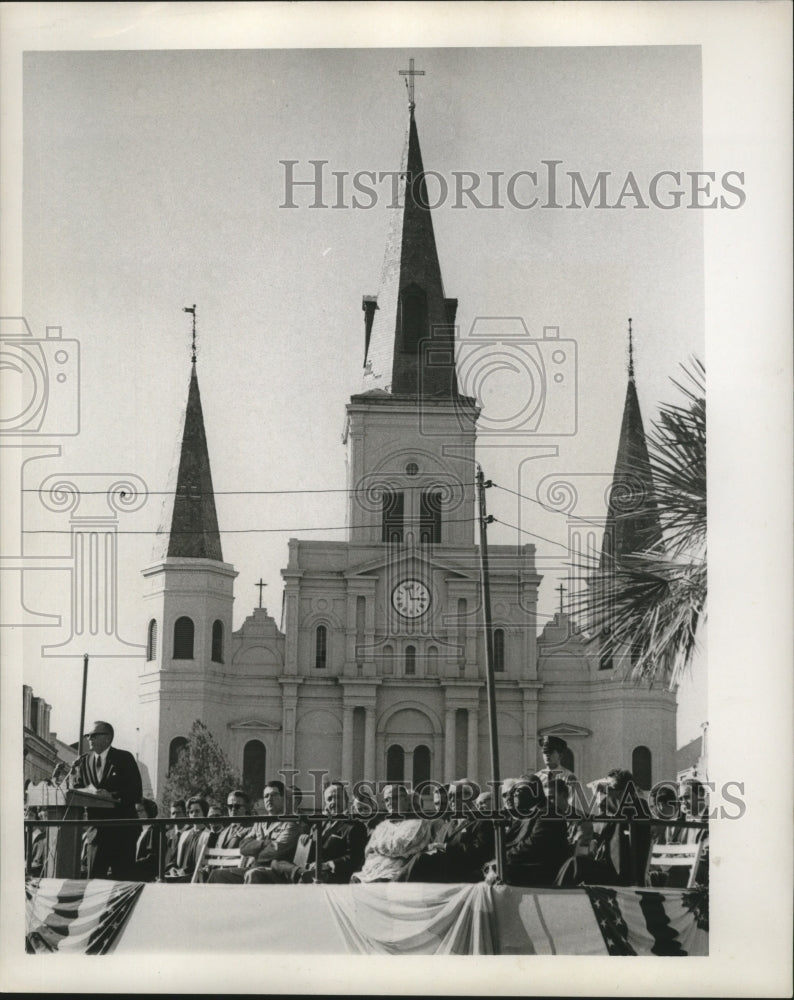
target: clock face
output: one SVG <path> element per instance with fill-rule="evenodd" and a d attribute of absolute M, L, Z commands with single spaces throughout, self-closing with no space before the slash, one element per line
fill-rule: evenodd
<path fill-rule="evenodd" d="M 431 602 L 431 595 L 429 590 L 420 580 L 408 579 L 397 584 L 392 593 L 392 604 L 395 610 L 405 618 L 414 619 L 421 617 L 429 609 Z"/>

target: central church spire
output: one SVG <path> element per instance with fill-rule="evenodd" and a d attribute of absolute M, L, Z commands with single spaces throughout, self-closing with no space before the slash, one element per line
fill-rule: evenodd
<path fill-rule="evenodd" d="M 365 313 L 365 348 L 363 390 L 382 389 L 396 396 L 456 398 L 458 391 L 455 371 L 454 328 L 457 300 L 445 298 L 413 103 L 412 99 L 409 105 L 409 126 L 400 172 L 398 195 L 393 212 L 385 254 L 379 296 L 365 296 L 362 306 Z"/>

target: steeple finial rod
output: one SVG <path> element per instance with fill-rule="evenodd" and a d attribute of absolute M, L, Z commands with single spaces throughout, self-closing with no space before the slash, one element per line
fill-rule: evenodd
<path fill-rule="evenodd" d="M 196 304 L 194 304 L 190 307 L 183 307 L 183 311 L 192 315 L 192 333 L 191 356 L 192 365 L 196 363 Z"/>
<path fill-rule="evenodd" d="M 628 373 L 629 379 L 633 380 L 634 378 L 633 340 L 632 337 L 632 320 L 630 317 L 628 320 Z"/>
<path fill-rule="evenodd" d="M 425 75 L 425 71 L 415 70 L 415 63 L 413 58 L 409 58 L 409 68 L 406 70 L 399 70 L 399 75 L 406 77 L 406 86 L 408 90 L 409 104 L 409 109 L 412 113 L 415 108 L 414 77 L 418 75 Z"/>

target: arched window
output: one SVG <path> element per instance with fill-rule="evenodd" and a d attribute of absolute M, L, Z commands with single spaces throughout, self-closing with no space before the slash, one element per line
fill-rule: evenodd
<path fill-rule="evenodd" d="M 415 749 L 413 755 L 413 774 L 412 779 L 414 788 L 430 780 L 430 750 L 426 745 L 420 744 Z"/>
<path fill-rule="evenodd" d="M 397 544 L 402 544 L 404 537 L 404 519 L 405 497 L 404 491 L 383 490 L 381 515 L 382 525 L 382 541 Z"/>
<path fill-rule="evenodd" d="M 405 353 L 416 353 L 421 340 L 427 336 L 428 318 L 427 297 L 425 291 L 415 283 L 411 283 L 400 292 L 398 307 L 398 325 L 401 335 L 401 350 Z"/>
<path fill-rule="evenodd" d="M 493 633 L 493 642 L 494 672 L 504 672 L 505 668 L 505 630 L 501 628 L 496 628 Z"/>
<path fill-rule="evenodd" d="M 437 647 L 431 645 L 427 650 L 427 675 L 433 677 L 438 675 L 438 662 L 439 656 Z"/>
<path fill-rule="evenodd" d="M 441 491 L 422 491 L 420 498 L 420 510 L 419 539 L 421 544 L 436 543 L 441 543 L 441 518 L 442 496 Z"/>
<path fill-rule="evenodd" d="M 324 625 L 318 625 L 316 629 L 315 638 L 315 669 L 325 669 L 327 665 L 327 627 Z"/>
<path fill-rule="evenodd" d="M 645 790 L 650 790 L 652 786 L 652 755 L 650 749 L 646 746 L 640 745 L 635 747 L 632 753 L 632 761 L 631 770 L 635 781 L 638 786 Z"/>
<path fill-rule="evenodd" d="M 174 627 L 173 659 L 193 659 L 194 655 L 194 626 L 193 622 L 190 618 L 185 616 L 176 620 Z"/>
<path fill-rule="evenodd" d="M 223 635 L 224 633 L 222 621 L 217 620 L 213 623 L 212 636 L 212 651 L 211 658 L 213 662 L 224 663 L 223 654 Z"/>
<path fill-rule="evenodd" d="M 243 786 L 254 799 L 260 797 L 264 788 L 266 769 L 266 749 L 263 743 L 256 738 L 246 743 L 243 752 Z"/>
<path fill-rule="evenodd" d="M 146 657 L 147 661 L 151 661 L 155 659 L 157 654 L 157 637 L 158 629 L 156 620 L 153 619 L 149 622 L 147 638 L 147 652 Z"/>
<path fill-rule="evenodd" d="M 168 767 L 169 773 L 176 764 L 182 751 L 186 748 L 188 742 L 186 738 L 181 736 L 178 736 L 171 740 L 169 747 Z"/>
<path fill-rule="evenodd" d="M 406 676 L 414 676 L 416 673 L 416 648 L 410 644 L 405 650 L 405 668 L 404 672 Z"/>
<path fill-rule="evenodd" d="M 388 748 L 386 756 L 386 781 L 404 781 L 404 751 L 401 745 L 395 744 Z"/>
<path fill-rule="evenodd" d="M 575 759 L 572 750 L 566 746 L 565 750 L 563 750 L 560 756 L 560 761 L 562 766 L 575 773 Z"/>

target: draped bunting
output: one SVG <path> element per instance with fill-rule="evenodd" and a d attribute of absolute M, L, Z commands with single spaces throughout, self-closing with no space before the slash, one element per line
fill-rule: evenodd
<path fill-rule="evenodd" d="M 109 951 L 143 888 L 143 883 L 115 882 L 101 880 L 85 881 L 61 879 L 28 880 L 26 884 L 26 951 L 34 953 L 64 952 L 90 954 L 103 954 Z"/>
<path fill-rule="evenodd" d="M 638 955 L 679 956 L 708 954 L 708 890 L 642 889 L 596 887 L 562 890 L 476 884 L 378 883 L 351 885 L 242 886 L 232 885 L 175 885 L 44 879 L 27 883 L 27 945 L 29 951 L 147 954 L 248 953 L 338 954 L 573 955 Z"/>
<path fill-rule="evenodd" d="M 355 953 L 483 955 L 495 953 L 492 889 L 484 884 L 462 885 L 441 885 L 425 883 L 376 883 L 364 887 L 354 886 L 324 886 L 324 893 L 332 914 L 341 930 L 348 949 Z"/>

